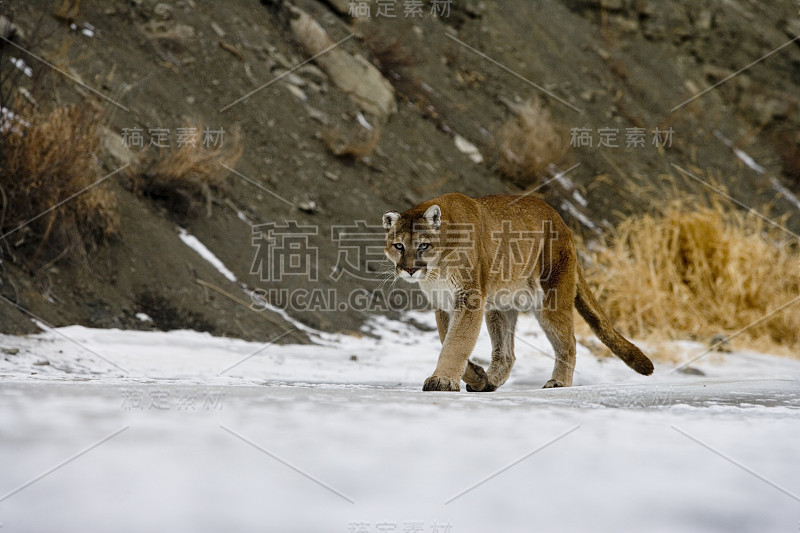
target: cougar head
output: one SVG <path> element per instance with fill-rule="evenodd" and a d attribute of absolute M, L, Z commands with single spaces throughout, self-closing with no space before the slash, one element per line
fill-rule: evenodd
<path fill-rule="evenodd" d="M 397 277 L 412 283 L 417 283 L 428 278 L 435 272 L 441 253 L 440 239 L 441 217 L 441 209 L 436 203 L 423 211 L 418 207 L 401 214 L 395 211 L 386 212 L 383 216 L 383 224 L 386 234 L 384 253 L 395 265 L 395 272 Z"/>

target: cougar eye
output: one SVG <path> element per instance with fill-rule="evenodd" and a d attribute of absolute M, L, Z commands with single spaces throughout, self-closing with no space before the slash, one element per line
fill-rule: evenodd
<path fill-rule="evenodd" d="M 430 244 L 428 243 L 420 243 L 418 246 L 418 251 L 422 252 L 430 248 Z"/>
<path fill-rule="evenodd" d="M 393 246 L 396 249 L 400 251 L 401 251 L 404 249 L 404 245 L 401 243 L 394 243 Z"/>

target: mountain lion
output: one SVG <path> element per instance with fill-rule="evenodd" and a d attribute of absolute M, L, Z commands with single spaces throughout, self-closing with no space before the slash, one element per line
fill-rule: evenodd
<path fill-rule="evenodd" d="M 616 331 L 592 294 L 578 264 L 572 232 L 553 208 L 541 200 L 526 196 L 493 195 L 475 199 L 454 192 L 428 201 L 403 213 L 389 211 L 383 215 L 383 226 L 386 231 L 385 254 L 395 264 L 397 277 L 420 286 L 434 308 L 442 348 L 435 371 L 424 383 L 424 391 L 459 391 L 462 378 L 470 391 L 494 391 L 506 381 L 514 362 L 514 334 L 518 311 L 533 311 L 555 351 L 555 364 L 552 376 L 544 388 L 572 386 L 576 349 L 572 309 L 573 305 L 603 343 L 636 372 L 646 375 L 653 373 L 653 364 L 640 350 Z M 487 370 L 468 360 L 479 334 L 484 313 L 492 344 L 491 363 Z"/>

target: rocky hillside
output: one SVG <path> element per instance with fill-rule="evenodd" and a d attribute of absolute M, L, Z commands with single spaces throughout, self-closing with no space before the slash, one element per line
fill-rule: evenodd
<path fill-rule="evenodd" d="M 422 303 L 386 280 L 377 225 L 385 209 L 402 209 L 451 190 L 470 195 L 532 191 L 548 200 L 588 242 L 625 217 L 652 210 L 676 187 L 708 195 L 712 181 L 746 206 L 769 206 L 772 215 L 788 215 L 787 227 L 800 232 L 795 193 L 800 193 L 800 17 L 795 3 L 746 0 L 584 0 L 412 2 L 284 1 L 15 1 L 3 1 L 2 73 L 22 71 L 3 92 L 30 96 L 42 114 L 58 106 L 87 102 L 102 110 L 97 155 L 106 179 L 99 186 L 114 196 L 119 225 L 84 261 L 56 254 L 44 263 L 31 263 L 27 254 L 34 236 L 21 230 L 3 237 L 0 318 L 3 332 L 30 332 L 37 328 L 34 318 L 48 324 L 149 329 L 190 328 L 249 339 L 303 342 L 305 325 L 322 330 L 357 331 L 368 314 Z M 152 161 L 179 150 L 189 139 L 187 128 L 195 128 L 200 151 L 225 145 L 229 156 L 216 161 L 221 180 L 193 190 L 154 187 Z M 528 152 L 538 157 L 532 173 L 517 168 Z M 197 241 L 223 264 L 215 266 L 198 252 Z"/>

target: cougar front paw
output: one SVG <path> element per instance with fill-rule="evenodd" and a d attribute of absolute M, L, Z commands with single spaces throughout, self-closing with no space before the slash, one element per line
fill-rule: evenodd
<path fill-rule="evenodd" d="M 560 380 L 551 379 L 544 385 L 543 389 L 552 388 L 559 388 L 564 387 L 566 386 L 564 382 Z"/>
<path fill-rule="evenodd" d="M 497 387 L 489 384 L 486 372 L 484 370 L 481 366 L 468 360 L 468 364 L 462 379 L 466 382 L 466 390 L 469 392 L 490 392 L 496 390 Z"/>
<path fill-rule="evenodd" d="M 471 385 L 467 384 L 465 389 L 469 392 L 492 392 L 497 390 L 497 387 L 494 386 L 487 383 L 486 385 L 485 385 L 481 388 L 473 388 Z"/>
<path fill-rule="evenodd" d="M 423 391 L 454 391 L 456 392 L 460 390 L 459 384 L 459 380 L 454 380 L 446 377 L 434 376 L 427 378 L 423 386 Z"/>

